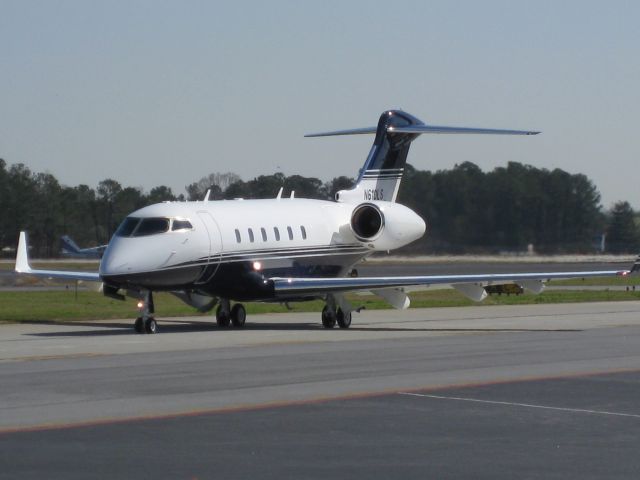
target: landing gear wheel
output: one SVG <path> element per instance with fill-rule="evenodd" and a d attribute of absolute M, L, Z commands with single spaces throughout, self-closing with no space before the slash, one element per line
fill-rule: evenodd
<path fill-rule="evenodd" d="M 231 311 L 231 321 L 234 328 L 243 328 L 245 324 L 246 318 L 246 310 L 242 304 L 235 304 Z"/>
<path fill-rule="evenodd" d="M 336 311 L 331 308 L 326 304 L 322 311 L 322 323 L 325 328 L 329 329 L 333 328 L 336 324 L 337 318 Z"/>
<path fill-rule="evenodd" d="M 144 325 L 145 331 L 149 334 L 153 334 L 157 333 L 157 323 L 153 317 L 152 317 L 145 319 Z"/>
<path fill-rule="evenodd" d="M 216 311 L 216 319 L 217 325 L 221 328 L 228 328 L 230 324 L 230 314 L 228 310 L 227 309 L 223 309 L 222 306 L 218 306 L 217 310 Z"/>
<path fill-rule="evenodd" d="M 145 333 L 145 331 L 144 322 L 142 317 L 138 317 L 135 321 L 134 326 L 135 331 L 140 334 Z"/>
<path fill-rule="evenodd" d="M 352 315 L 351 312 L 345 312 L 340 308 L 337 309 L 336 316 L 337 322 L 339 327 L 343 329 L 349 328 L 351 324 Z"/>

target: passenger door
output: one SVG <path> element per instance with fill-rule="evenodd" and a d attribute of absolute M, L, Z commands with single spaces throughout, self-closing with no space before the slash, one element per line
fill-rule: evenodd
<path fill-rule="evenodd" d="M 209 248 L 207 266 L 203 271 L 202 275 L 196 282 L 196 284 L 205 284 L 210 281 L 218 270 L 221 255 L 223 247 L 221 233 L 217 223 L 211 214 L 206 211 L 198 211 L 197 214 L 205 228 L 209 239 Z"/>

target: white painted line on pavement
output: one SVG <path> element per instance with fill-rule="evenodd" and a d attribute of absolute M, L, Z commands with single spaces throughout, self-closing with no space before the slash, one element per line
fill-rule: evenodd
<path fill-rule="evenodd" d="M 399 395 L 413 396 L 436 399 L 463 401 L 487 404 L 502 405 L 551 410 L 578 413 L 583 413 L 604 415 L 625 417 L 640 418 L 640 414 L 635 414 L 614 412 L 573 408 L 558 407 L 512 402 L 487 400 L 471 398 L 445 396 L 441 396 L 428 394 L 423 394 L 408 392 L 398 392 Z"/>

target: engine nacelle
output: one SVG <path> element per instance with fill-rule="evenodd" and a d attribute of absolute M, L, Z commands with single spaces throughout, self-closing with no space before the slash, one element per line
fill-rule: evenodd
<path fill-rule="evenodd" d="M 204 313 L 209 311 L 217 304 L 218 300 L 217 298 L 191 291 L 180 290 L 182 291 L 171 291 L 171 293 L 188 305 L 194 307 L 200 312 Z"/>
<path fill-rule="evenodd" d="M 352 212 L 350 223 L 351 230 L 356 239 L 376 250 L 392 250 L 408 244 L 422 237 L 426 230 L 426 225 L 423 219 L 409 208 L 400 204 L 389 202 L 367 202 L 356 206 Z"/>

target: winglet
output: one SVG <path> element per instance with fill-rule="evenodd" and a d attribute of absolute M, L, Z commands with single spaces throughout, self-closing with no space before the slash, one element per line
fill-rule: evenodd
<path fill-rule="evenodd" d="M 20 233 L 15 266 L 15 271 L 19 273 L 31 273 L 32 269 L 29 263 L 28 252 L 27 240 L 26 233 L 22 230 Z"/>

